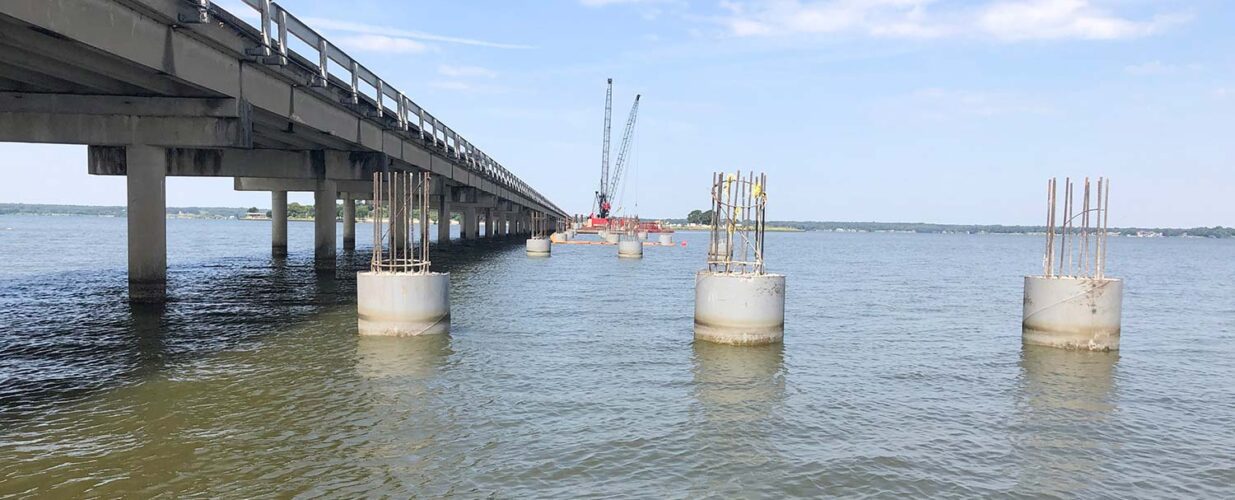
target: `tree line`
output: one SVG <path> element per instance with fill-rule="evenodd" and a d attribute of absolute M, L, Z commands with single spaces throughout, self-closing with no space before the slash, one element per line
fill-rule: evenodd
<path fill-rule="evenodd" d="M 768 221 L 768 226 L 796 229 L 807 231 L 905 232 L 922 233 L 1010 234 L 1024 234 L 1045 233 L 1046 226 L 936 224 L 928 223 L 839 222 L 835 221 Z M 1145 233 L 1173 237 L 1235 238 L 1235 228 L 1220 226 L 1212 227 L 1180 228 L 1144 228 L 1132 227 L 1110 228 L 1110 232 L 1124 236 L 1134 236 Z M 711 225 L 714 211 L 691 210 L 685 219 L 668 219 L 667 222 L 676 224 Z"/>

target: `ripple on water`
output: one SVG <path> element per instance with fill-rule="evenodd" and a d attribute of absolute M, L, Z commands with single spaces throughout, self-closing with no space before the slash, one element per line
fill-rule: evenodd
<path fill-rule="evenodd" d="M 605 247 L 559 246 L 551 259 L 526 259 L 521 245 L 459 248 L 433 259 L 452 272 L 453 327 L 449 336 L 403 339 L 357 337 L 351 273 L 364 265 L 365 254 L 343 255 L 338 273 L 316 274 L 305 251 L 277 261 L 256 252 L 268 246 L 268 226 L 252 223 L 201 225 L 169 220 L 173 256 L 194 245 L 203 259 L 174 259 L 169 280 L 174 300 L 154 308 L 125 304 L 123 261 L 100 260 L 102 271 L 31 274 L 0 269 L 0 495 L 75 496 L 361 496 L 572 497 L 583 496 L 730 497 L 841 496 L 932 497 L 1023 496 L 1027 497 L 1232 496 L 1235 472 L 1228 450 L 1235 448 L 1231 301 L 1235 270 L 1221 264 L 1235 247 L 1222 242 L 1112 240 L 1112 262 L 1129 282 L 1121 353 L 1074 353 L 1019 345 L 1020 280 L 1037 259 L 1038 239 L 1006 236 L 780 233 L 769 237 L 773 268 L 789 275 L 785 345 L 743 349 L 692 342 L 693 276 L 705 249 L 701 234 L 682 234 L 689 247 L 651 248 L 640 262 L 619 260 Z M 309 226 L 292 224 L 293 247 L 311 249 Z M 1180 261 L 1210 270 L 1180 286 Z"/>

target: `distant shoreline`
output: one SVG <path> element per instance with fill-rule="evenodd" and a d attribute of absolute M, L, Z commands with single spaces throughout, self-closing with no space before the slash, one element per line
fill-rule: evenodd
<path fill-rule="evenodd" d="M 952 234 L 1008 234 L 1041 235 L 1045 233 L 1046 228 L 1042 226 L 937 224 L 929 223 L 812 221 L 768 221 L 768 232 L 798 232 L 821 231 L 826 232 Z M 125 217 L 127 208 L 120 206 L 96 206 L 0 203 L 0 215 Z M 1235 238 L 1235 228 L 1218 226 L 1207 228 L 1157 228 L 1129 227 L 1109 228 L 1110 234 L 1133 237 L 1183 237 L 1224 239 Z M 243 220 L 249 208 L 235 207 L 167 207 L 169 218 L 190 219 Z M 687 224 L 686 219 L 662 219 L 679 231 L 707 231 L 710 227 Z M 258 209 L 264 215 L 267 209 Z"/>
<path fill-rule="evenodd" d="M 1044 226 L 938 224 L 930 223 L 810 221 L 767 221 L 768 231 L 812 231 L 846 233 L 904 233 L 927 234 L 1000 234 L 1043 235 L 1047 232 Z M 1111 235 L 1152 238 L 1161 237 L 1184 237 L 1221 239 L 1235 238 L 1235 228 L 1217 226 L 1209 228 L 1167 228 L 1113 227 L 1107 229 Z M 694 224 L 687 224 L 684 219 L 665 219 L 677 231 L 708 231 L 710 226 Z"/>

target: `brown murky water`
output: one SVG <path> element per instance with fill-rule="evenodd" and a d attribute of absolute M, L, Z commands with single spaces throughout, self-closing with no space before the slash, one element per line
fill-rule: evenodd
<path fill-rule="evenodd" d="M 688 248 L 649 248 L 641 261 L 618 260 L 612 247 L 560 246 L 551 259 L 527 260 L 520 245 L 463 250 L 444 261 L 453 274 L 454 326 L 450 336 L 413 339 L 363 339 L 356 336 L 351 269 L 364 258 L 343 256 L 339 273 L 320 276 L 311 270 L 311 224 L 292 224 L 292 258 L 276 262 L 265 256 L 269 226 L 250 222 L 169 221 L 172 302 L 162 307 L 133 309 L 124 302 L 124 220 L 0 217 L 0 388 L 0 496 L 355 496 L 378 493 L 402 496 L 576 497 L 624 494 L 647 497 L 928 496 L 1231 497 L 1235 486 L 1235 241 L 1112 239 L 1111 272 L 1128 279 L 1121 353 L 1076 353 L 1020 346 L 1020 277 L 1040 262 L 1038 238 L 988 235 L 770 234 L 769 263 L 789 276 L 785 344 L 774 348 L 734 348 L 691 343 L 693 273 L 703 260 L 703 235 L 686 235 Z M 51 256 L 32 234 L 68 234 Z"/>

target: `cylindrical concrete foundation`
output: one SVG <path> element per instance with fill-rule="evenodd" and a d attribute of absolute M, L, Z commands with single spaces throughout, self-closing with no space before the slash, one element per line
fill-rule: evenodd
<path fill-rule="evenodd" d="M 646 241 L 648 238 L 648 232 L 646 231 L 642 231 L 642 230 L 637 232 L 638 239 L 642 241 Z"/>
<path fill-rule="evenodd" d="M 450 320 L 450 307 L 449 294 L 450 282 L 448 273 L 437 273 L 419 274 L 368 271 L 357 273 L 357 314 L 360 335 L 410 336 L 448 333 Z"/>
<path fill-rule="evenodd" d="M 550 239 L 544 238 L 534 238 L 526 240 L 526 252 L 528 256 L 535 257 L 548 257 L 551 255 L 552 243 Z"/>
<path fill-rule="evenodd" d="M 1027 276 L 1024 283 L 1023 342 L 1027 344 L 1073 349 L 1103 351 L 1118 350 L 1121 330 L 1122 290 L 1123 280 L 1108 278 L 1100 279 L 1086 278 Z"/>
<path fill-rule="evenodd" d="M 660 245 L 665 246 L 673 246 L 673 241 L 672 234 L 668 233 L 661 233 L 658 237 L 658 241 Z"/>
<path fill-rule="evenodd" d="M 621 238 L 621 233 L 616 232 L 606 231 L 601 237 L 608 243 L 617 244 Z"/>
<path fill-rule="evenodd" d="M 704 341 L 736 345 L 760 345 L 781 342 L 783 338 L 785 287 L 785 276 L 777 274 L 735 274 L 717 273 L 704 270 L 696 275 L 695 322 L 695 339 Z"/>
<path fill-rule="evenodd" d="M 642 241 L 634 237 L 628 236 L 622 236 L 617 245 L 618 249 L 618 257 L 625 258 L 639 259 L 643 258 L 643 246 Z"/>

